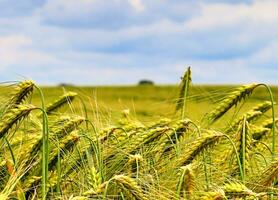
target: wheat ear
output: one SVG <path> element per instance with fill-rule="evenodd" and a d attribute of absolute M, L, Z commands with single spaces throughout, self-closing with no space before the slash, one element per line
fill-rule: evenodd
<path fill-rule="evenodd" d="M 11 107 L 15 106 L 16 105 L 21 104 L 33 91 L 35 85 L 33 81 L 29 80 L 27 80 L 19 83 L 14 91 L 14 93 L 10 100 L 9 101 L 8 105 Z"/>
<path fill-rule="evenodd" d="M 52 103 L 47 106 L 46 108 L 46 112 L 48 115 L 51 114 L 56 111 L 64 105 L 70 102 L 72 102 L 77 95 L 77 93 L 73 92 L 69 92 L 63 95 L 58 99 Z"/>
<path fill-rule="evenodd" d="M 59 143 L 59 147 L 57 150 L 57 148 L 52 151 L 49 156 L 49 164 L 48 169 L 51 170 L 54 168 L 58 160 L 58 151 L 62 160 L 66 153 L 70 152 L 74 147 L 76 145 L 80 138 L 77 132 L 72 132 L 72 133 L 63 137 Z"/>
<path fill-rule="evenodd" d="M 190 164 L 194 158 L 198 156 L 203 150 L 212 145 L 216 143 L 223 137 L 224 137 L 224 134 L 220 133 L 216 133 L 212 134 L 209 134 L 201 136 L 191 143 L 189 147 L 183 149 L 180 156 L 175 159 L 174 161 L 170 162 L 171 166 L 173 163 L 174 167 L 180 167 L 184 165 Z"/>
<path fill-rule="evenodd" d="M 223 188 L 228 199 L 241 198 L 252 197 L 256 197 L 257 195 L 257 194 L 253 192 L 253 191 L 249 189 L 244 185 L 240 183 L 234 182 L 230 183 L 228 183 L 224 185 L 224 188 Z"/>
<path fill-rule="evenodd" d="M 192 80 L 192 78 L 191 73 L 192 75 L 191 69 L 189 66 L 185 73 L 180 84 L 180 91 L 178 100 L 176 106 L 176 111 L 179 111 L 177 110 L 182 109 L 182 119 L 184 118 L 185 114 L 185 112 L 187 101 L 189 89 L 190 84 Z"/>
<path fill-rule="evenodd" d="M 278 176 L 278 160 L 272 162 L 272 164 L 267 167 L 259 176 L 254 179 L 251 185 L 255 185 L 254 186 L 253 190 L 257 192 L 261 192 L 265 191 L 267 187 L 270 187 L 272 183 L 276 180 L 277 180 Z"/>
<path fill-rule="evenodd" d="M 30 112 L 36 108 L 35 106 L 31 105 L 18 105 L 10 109 L 6 112 L 4 114 L 1 118 L 0 125 L 0 138 L 2 138 L 12 127 L 14 125 L 18 123 L 23 119 L 28 116 Z"/>
<path fill-rule="evenodd" d="M 123 175 L 117 175 L 112 178 L 113 182 L 117 184 L 123 191 L 127 199 L 133 200 L 131 199 L 138 200 L 147 200 L 146 196 L 143 192 L 142 188 L 139 186 L 135 180 L 127 176 Z"/>
<path fill-rule="evenodd" d="M 230 132 L 236 130 L 241 122 L 242 122 L 244 117 L 246 117 L 246 121 L 251 122 L 255 120 L 257 118 L 263 114 L 263 113 L 259 111 L 254 111 L 252 110 L 246 113 L 242 116 L 232 122 L 228 129 L 227 128 L 226 132 Z"/>
<path fill-rule="evenodd" d="M 187 197 L 187 199 L 192 199 L 193 194 L 193 190 L 195 186 L 195 177 L 192 168 L 191 164 L 185 166 L 183 166 L 180 168 L 181 176 L 180 174 L 180 179 L 177 186 L 177 195 L 180 197 Z"/>
<path fill-rule="evenodd" d="M 143 161 L 143 157 L 139 154 L 134 154 L 136 155 L 130 155 L 129 158 L 128 162 L 129 168 L 129 173 L 130 177 L 134 178 L 138 178 L 139 176 L 140 166 Z"/>
<path fill-rule="evenodd" d="M 89 173 L 89 184 L 91 187 L 92 188 L 88 191 L 83 194 L 85 195 L 96 195 L 102 192 L 103 187 L 102 186 L 102 180 L 101 173 L 97 171 L 95 167 L 94 166 L 90 167 L 90 169 L 88 175 Z"/>
<path fill-rule="evenodd" d="M 220 105 L 215 108 L 214 110 L 209 113 L 208 112 L 207 118 L 209 121 L 209 123 L 213 123 L 214 122 L 227 112 L 228 110 L 234 106 L 235 106 L 243 99 L 250 95 L 253 91 L 258 85 L 258 84 L 253 83 L 255 84 L 252 84 L 244 85 L 236 89 L 224 98 Z"/>

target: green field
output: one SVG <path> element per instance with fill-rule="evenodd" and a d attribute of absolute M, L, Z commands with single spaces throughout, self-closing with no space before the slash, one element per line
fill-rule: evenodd
<path fill-rule="evenodd" d="M 162 117 L 171 118 L 179 117 L 175 110 L 179 92 L 179 87 L 172 85 L 160 86 L 125 86 L 76 87 L 42 87 L 43 92 L 44 90 L 46 102 L 51 102 L 56 100 L 58 96 L 63 94 L 67 91 L 74 91 L 82 98 L 85 103 L 92 120 L 96 117 L 97 113 L 104 123 L 115 123 L 121 116 L 121 112 L 126 109 L 129 109 L 132 117 L 146 123 L 156 120 Z M 188 101 L 187 116 L 194 121 L 199 121 L 203 116 L 214 108 L 220 102 L 222 98 L 238 86 L 239 85 L 193 85 L 189 94 Z M 269 100 L 269 95 L 264 88 L 258 88 L 247 101 L 245 101 L 241 109 L 235 111 L 244 112 L 254 105 L 264 100 Z M 74 103 L 74 110 L 73 112 L 82 113 L 82 106 L 78 98 Z M 278 87 L 275 86 L 271 87 L 276 103 L 278 100 Z M 36 92 L 33 97 L 33 102 L 39 106 L 39 100 L 38 95 Z M 231 111 L 228 115 L 227 120 L 231 119 L 235 113 Z"/>
<path fill-rule="evenodd" d="M 0 156 L 0 200 L 13 199 L 23 200 L 32 199 L 60 199 L 64 200 L 117 199 L 154 200 L 159 199 L 190 200 L 194 199 L 207 200 L 246 199 L 275 199 L 278 195 L 277 181 L 278 173 L 276 125 L 277 119 L 272 117 L 273 108 L 270 93 L 261 85 L 252 84 L 244 86 L 228 85 L 189 85 L 189 93 L 180 95 L 181 89 L 177 86 L 128 86 L 94 87 L 41 87 L 45 103 L 43 107 L 40 91 L 32 81 L 26 81 L 10 86 L 2 86 L 1 93 L 0 143 L 2 148 Z M 274 96 L 274 101 L 278 101 L 278 87 L 274 86 L 270 88 Z M 176 105 L 180 98 L 185 112 L 182 118 L 182 109 L 176 110 Z"/>

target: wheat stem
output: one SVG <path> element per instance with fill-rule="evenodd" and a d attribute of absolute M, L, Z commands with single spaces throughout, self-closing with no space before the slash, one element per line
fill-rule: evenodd
<path fill-rule="evenodd" d="M 273 121 L 272 128 L 272 159 L 274 160 L 276 156 L 276 151 L 275 153 L 276 146 L 276 142 L 275 127 L 276 127 L 275 124 L 275 113 L 274 100 L 273 95 L 271 89 L 268 85 L 264 84 L 258 84 L 264 86 L 267 90 L 269 94 L 269 97 L 271 101 L 272 107 L 272 123 Z"/>
<path fill-rule="evenodd" d="M 42 91 L 39 87 L 35 85 L 36 89 L 38 90 L 41 102 L 41 110 L 43 114 L 43 127 L 42 136 L 43 140 L 42 155 L 42 199 L 45 200 L 46 198 L 47 192 L 48 174 L 48 157 L 49 153 L 48 146 L 49 135 L 48 124 L 48 118 L 47 114 L 45 110 L 45 103 L 44 96 Z"/>

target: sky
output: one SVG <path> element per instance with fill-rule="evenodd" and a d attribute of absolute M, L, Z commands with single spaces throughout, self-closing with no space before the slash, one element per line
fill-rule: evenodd
<path fill-rule="evenodd" d="M 278 84 L 278 0 L 272 0 L 19 0 L 0 0 L 0 82 L 29 79 L 43 85 L 65 83 L 84 85 L 136 84 L 140 79 L 150 79 L 159 84 L 174 84 L 179 82 L 180 78 L 188 66 L 192 66 L 193 83 L 200 84 L 207 83 L 212 84 L 260 82 Z"/>

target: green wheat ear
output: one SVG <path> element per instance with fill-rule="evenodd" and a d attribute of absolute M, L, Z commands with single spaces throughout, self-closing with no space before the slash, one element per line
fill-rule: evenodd
<path fill-rule="evenodd" d="M 11 98 L 8 103 L 9 106 L 12 107 L 15 105 L 21 104 L 33 91 L 35 84 L 32 80 L 25 80 L 27 81 L 20 82 L 17 86 L 12 97 Z"/>
<path fill-rule="evenodd" d="M 256 87 L 259 86 L 258 84 L 254 83 L 252 84 L 244 85 L 240 87 L 239 87 L 232 92 L 226 97 L 223 99 L 219 106 L 218 106 L 206 116 L 210 124 L 214 123 L 217 120 L 221 117 L 230 109 L 234 106 L 235 106 L 243 99 L 244 99 L 251 94 Z"/>
<path fill-rule="evenodd" d="M 256 197 L 257 195 L 257 194 L 253 192 L 253 191 L 249 189 L 244 185 L 240 183 L 234 182 L 230 183 L 228 183 L 224 185 L 224 188 L 223 188 L 228 199 L 235 199 L 240 198 L 238 199 L 249 197 Z"/>
<path fill-rule="evenodd" d="M 21 121 L 24 118 L 29 115 L 29 114 L 32 110 L 36 109 L 36 107 L 32 105 L 18 105 L 13 108 L 7 110 L 1 118 L 0 125 L 0 138 L 2 138 L 12 127 L 14 125 Z"/>
<path fill-rule="evenodd" d="M 180 84 L 180 91 L 178 100 L 176 106 L 176 111 L 182 109 L 182 118 L 184 118 L 188 95 L 190 84 L 192 81 L 191 73 L 191 69 L 189 66 L 185 73 Z"/>
<path fill-rule="evenodd" d="M 70 134 L 63 137 L 59 143 L 59 148 L 57 148 L 53 149 L 49 156 L 49 164 L 48 169 L 51 170 L 53 169 L 58 161 L 58 152 L 59 150 L 60 154 L 62 160 L 64 156 L 73 150 L 73 149 L 77 143 L 79 141 L 80 137 L 76 131 Z"/>
<path fill-rule="evenodd" d="M 50 104 L 46 107 L 46 112 L 47 114 L 51 114 L 56 111 L 64 105 L 74 100 L 74 99 L 77 95 L 77 93 L 73 92 L 69 92 L 63 95 L 58 99 L 52 103 Z"/>
<path fill-rule="evenodd" d="M 174 161 L 170 163 L 170 167 L 172 165 L 174 168 L 179 167 L 190 164 L 195 158 L 203 152 L 203 150 L 209 147 L 210 146 L 212 146 L 217 143 L 220 139 L 224 137 L 224 134 L 215 132 L 212 133 L 214 134 L 209 134 L 201 136 L 191 143 L 189 147 L 183 148 L 181 152 L 181 155 L 173 160 Z M 162 170 L 164 169 L 165 170 L 163 167 Z"/>

